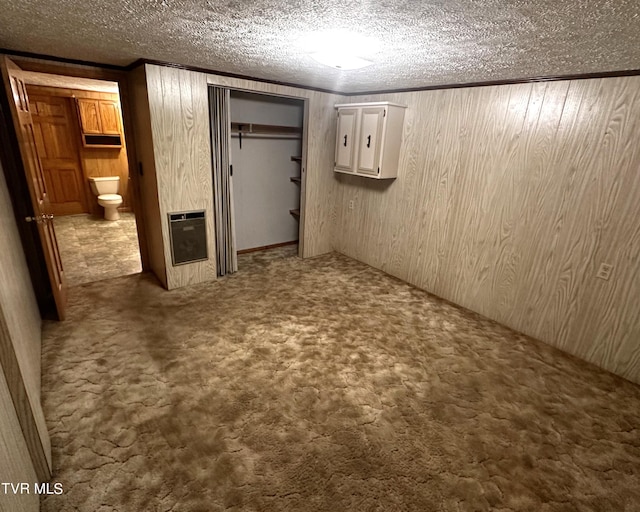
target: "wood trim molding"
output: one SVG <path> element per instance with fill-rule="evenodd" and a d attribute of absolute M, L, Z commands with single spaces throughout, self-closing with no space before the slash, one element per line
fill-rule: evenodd
<path fill-rule="evenodd" d="M 640 76 L 640 69 L 634 69 L 632 70 L 626 70 L 577 74 L 559 75 L 530 77 L 515 79 L 509 79 L 448 84 L 384 90 L 378 90 L 362 92 L 346 92 L 341 94 L 348 97 L 384 94 L 402 93 L 426 91 L 450 89 L 469 88 L 533 83 L 572 80 L 578 80 L 635 76 Z"/>
<path fill-rule="evenodd" d="M 179 69 L 220 76 L 276 85 L 320 92 L 329 94 L 346 95 L 343 92 L 317 87 L 268 79 L 233 73 L 216 70 L 194 66 L 190 66 L 167 62 L 148 59 L 138 59 L 124 69 L 132 70 L 145 64 L 148 64 Z"/>
<path fill-rule="evenodd" d="M 0 48 L 0 53 L 25 58 L 46 60 L 55 63 L 64 63 L 79 66 L 96 68 L 120 72 L 127 72 L 145 64 L 149 64 L 186 70 L 221 76 L 302 89 L 345 96 L 347 97 L 424 91 L 448 89 L 481 87 L 567 80 L 578 80 L 598 78 L 608 78 L 640 75 L 640 69 L 622 70 L 577 74 L 555 75 L 484 81 L 429 85 L 405 88 L 351 92 L 340 91 L 329 89 L 256 77 L 195 66 L 191 66 L 157 60 L 142 58 L 136 60 L 126 66 L 122 66 L 92 62 L 8 49 Z"/>
<path fill-rule="evenodd" d="M 46 60 L 59 63 L 63 63 L 75 65 L 121 71 L 126 71 L 128 67 L 93 62 L 76 59 L 71 59 L 67 58 L 16 50 L 0 48 L 0 54 L 4 54 L 10 56 L 21 57 L 25 58 Z"/>
<path fill-rule="evenodd" d="M 48 482 L 52 475 L 42 443 L 39 435 L 37 426 L 24 383 L 12 342 L 4 314 L 0 309 L 0 364 L 4 373 L 24 438 L 29 451 L 35 472 L 40 482 Z"/>
<path fill-rule="evenodd" d="M 349 97 L 379 94 L 386 94 L 423 91 L 494 86 L 554 81 L 591 79 L 596 78 L 608 78 L 640 75 L 640 69 L 610 71 L 579 74 L 556 75 L 485 81 L 419 86 L 418 87 L 352 92 L 346 92 L 260 78 L 199 67 L 146 59 L 139 59 L 124 68 L 128 70 L 147 64 L 176 68 L 191 71 L 265 83 L 321 92 Z"/>

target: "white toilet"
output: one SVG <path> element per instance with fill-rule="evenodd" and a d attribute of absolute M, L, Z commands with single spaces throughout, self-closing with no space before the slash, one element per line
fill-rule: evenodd
<path fill-rule="evenodd" d="M 118 192 L 120 178 L 117 176 L 109 177 L 89 177 L 90 185 L 93 192 L 97 197 L 98 204 L 103 207 L 105 211 L 104 216 L 105 220 L 118 220 L 120 217 L 117 208 L 122 204 L 123 200 L 122 196 L 116 193 Z"/>

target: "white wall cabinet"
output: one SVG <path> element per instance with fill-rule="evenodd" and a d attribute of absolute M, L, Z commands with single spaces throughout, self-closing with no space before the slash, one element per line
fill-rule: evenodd
<path fill-rule="evenodd" d="M 373 103 L 337 104 L 338 114 L 338 120 L 335 159 L 335 171 L 343 173 L 362 176 L 377 179 L 387 179 L 397 177 L 398 166 L 404 118 L 405 106 L 389 102 L 375 102 Z"/>

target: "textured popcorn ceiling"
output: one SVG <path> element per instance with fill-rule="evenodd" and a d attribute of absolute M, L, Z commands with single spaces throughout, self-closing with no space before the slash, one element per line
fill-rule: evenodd
<path fill-rule="evenodd" d="M 141 57 L 268 79 L 350 92 L 553 75 L 608 71 L 640 68 L 640 0 L 429 0 L 374 0 L 364 1 L 342 0 L 208 0 L 90 0 L 0 0 L 0 47 L 17 50 L 124 66 Z M 360 56 L 374 61 L 374 65 L 355 71 L 340 71 L 317 64 L 300 45 L 300 38 L 312 31 L 345 29 L 378 39 L 377 49 L 363 50 Z"/>

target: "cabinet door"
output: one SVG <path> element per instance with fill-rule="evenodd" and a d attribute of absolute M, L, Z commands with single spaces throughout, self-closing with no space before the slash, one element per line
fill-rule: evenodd
<path fill-rule="evenodd" d="M 357 114 L 357 109 L 340 109 L 338 115 L 338 121 L 336 145 L 335 165 L 336 169 L 353 172 L 354 163 L 355 133 Z"/>
<path fill-rule="evenodd" d="M 89 134 L 102 134 L 102 127 L 100 121 L 99 103 L 98 100 L 80 98 L 76 100 L 81 124 L 82 133 Z"/>
<path fill-rule="evenodd" d="M 119 119 L 119 112 L 118 103 L 112 101 L 99 100 L 99 109 L 102 131 L 103 134 L 120 134 Z"/>
<path fill-rule="evenodd" d="M 358 158 L 357 172 L 365 174 L 378 174 L 379 170 L 382 141 L 382 136 L 385 111 L 385 107 L 373 107 L 371 108 L 363 108 L 361 116 L 359 149 Z"/>

